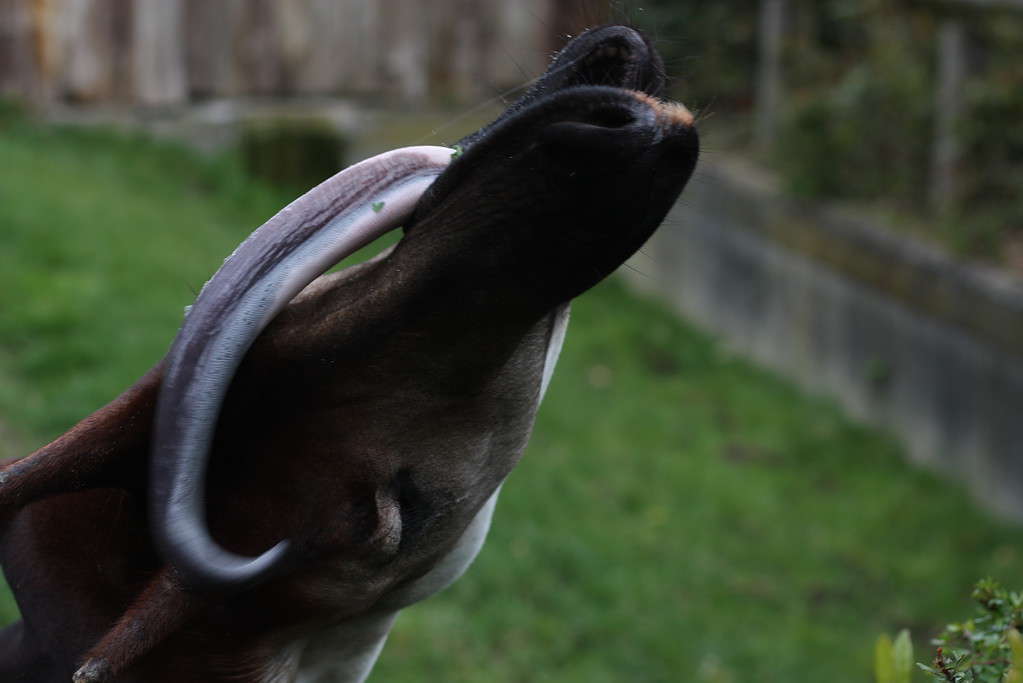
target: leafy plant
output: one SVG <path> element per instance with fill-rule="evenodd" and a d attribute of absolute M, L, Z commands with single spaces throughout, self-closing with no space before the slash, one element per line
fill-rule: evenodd
<path fill-rule="evenodd" d="M 1023 593 L 1007 591 L 992 579 L 984 579 L 977 583 L 972 595 L 978 606 L 976 616 L 963 622 L 949 624 L 934 642 L 937 648 L 931 665 L 917 664 L 921 669 L 930 674 L 934 680 L 950 683 L 1023 683 L 1023 641 L 1018 630 L 1023 626 Z"/>
<path fill-rule="evenodd" d="M 242 161 L 247 172 L 254 177 L 291 192 L 303 191 L 331 176 L 343 168 L 350 143 L 347 137 L 328 121 L 319 118 L 284 117 L 251 121 L 242 131 L 239 146 Z"/>
<path fill-rule="evenodd" d="M 885 633 L 878 638 L 875 647 L 875 683 L 910 683 L 913 667 L 913 648 L 908 629 L 903 629 L 898 635 L 894 642 Z"/>
<path fill-rule="evenodd" d="M 709 109 L 715 112 L 745 112 L 752 108 L 756 72 L 752 65 L 756 62 L 759 0 L 729 0 L 725 2 L 679 2 L 675 0 L 651 0 L 640 4 L 622 2 L 620 20 L 635 24 L 649 32 L 664 58 L 666 66 L 680 97 L 697 110 Z"/>

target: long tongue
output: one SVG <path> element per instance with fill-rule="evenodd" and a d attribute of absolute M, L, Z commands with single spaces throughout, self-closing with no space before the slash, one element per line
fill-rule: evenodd
<path fill-rule="evenodd" d="M 305 286 L 332 265 L 384 233 L 402 224 L 410 215 L 420 196 L 452 159 L 452 149 L 422 146 L 395 150 L 361 162 L 328 179 L 284 208 L 241 244 L 203 288 L 187 316 L 167 356 L 157 410 L 151 466 L 150 502 L 154 537 L 166 561 L 174 567 L 187 586 L 196 590 L 239 590 L 261 582 L 282 569 L 289 555 L 290 543 L 285 539 L 256 558 L 244 557 L 222 549 L 209 535 L 203 500 L 208 453 L 224 396 L 237 368 L 252 343 L 270 321 Z"/>

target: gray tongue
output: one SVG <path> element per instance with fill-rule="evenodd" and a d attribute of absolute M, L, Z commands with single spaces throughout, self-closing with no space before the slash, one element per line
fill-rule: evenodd
<path fill-rule="evenodd" d="M 286 539 L 256 558 L 240 556 L 221 548 L 209 535 L 203 502 L 208 453 L 222 402 L 237 367 L 254 340 L 279 311 L 312 280 L 334 264 L 382 234 L 401 225 L 410 216 L 420 196 L 451 161 L 451 148 L 423 146 L 399 149 L 368 159 L 335 175 L 292 202 L 246 239 L 204 286 L 169 351 L 158 403 L 151 466 L 150 501 L 153 533 L 162 554 L 190 588 L 239 590 L 260 582 L 282 569 L 291 547 Z"/>

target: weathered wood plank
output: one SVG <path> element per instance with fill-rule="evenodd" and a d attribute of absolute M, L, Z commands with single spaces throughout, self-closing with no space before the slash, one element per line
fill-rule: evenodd
<path fill-rule="evenodd" d="M 331 94 L 373 91 L 379 82 L 380 59 L 379 32 L 380 7 L 378 3 L 366 3 L 359 0 L 302 0 L 291 3 L 292 17 L 284 23 L 290 27 L 284 43 L 293 45 L 285 50 L 288 62 L 288 74 L 297 92 L 305 94 Z"/>
<path fill-rule="evenodd" d="M 384 91 L 408 100 L 420 99 L 426 96 L 429 82 L 428 73 L 429 39 L 428 32 L 422 29 L 429 24 L 428 8 L 419 0 L 380 0 L 381 14 L 386 19 L 380 23 L 378 34 L 382 63 L 381 74 L 381 86 Z"/>
<path fill-rule="evenodd" d="M 112 98 L 115 92 L 116 82 L 115 59 L 117 48 L 117 37 L 115 31 L 115 4 L 109 0 L 66 0 L 65 13 L 67 27 L 60 90 L 64 98 L 80 102 L 93 102 Z"/>
<path fill-rule="evenodd" d="M 140 105 L 153 106 L 177 104 L 186 100 L 187 92 L 185 45 L 181 35 L 184 25 L 184 6 L 181 0 L 136 0 L 134 8 L 132 46 L 134 71 L 133 76 L 135 99 Z"/>
<path fill-rule="evenodd" d="M 523 83 L 541 71 L 551 51 L 563 42 L 563 35 L 606 20 L 605 0 L 581 0 L 566 4 L 545 0 L 435 0 L 429 4 L 416 0 L 181 0 L 0 0 L 0 89 L 42 101 L 58 98 L 81 102 L 123 101 L 149 106 L 175 105 L 193 98 L 219 97 L 382 93 L 414 101 L 432 92 L 461 99 L 478 99 Z"/>
<path fill-rule="evenodd" d="M 537 76 L 543 71 L 552 51 L 552 41 L 543 20 L 548 11 L 546 0 L 520 0 L 516 2 L 498 3 L 494 11 L 495 32 L 491 47 L 487 82 L 494 84 L 495 88 L 502 91 L 520 85 Z"/>
<path fill-rule="evenodd" d="M 0 93 L 8 95 L 17 94 L 35 99 L 37 86 L 39 82 L 39 65 L 37 61 L 34 40 L 33 14 L 30 0 L 0 0 Z"/>
<path fill-rule="evenodd" d="M 277 3 L 273 0 L 247 0 L 238 20 L 238 47 L 236 56 L 239 74 L 242 78 L 241 91 L 246 94 L 270 96 L 283 94 L 283 69 L 280 37 L 277 24 Z"/>
<path fill-rule="evenodd" d="M 238 29 L 245 6 L 244 0 L 187 0 L 185 8 L 185 29 L 187 78 L 191 96 L 199 97 L 229 97 L 241 94 L 242 86 L 236 55 L 238 50 Z"/>

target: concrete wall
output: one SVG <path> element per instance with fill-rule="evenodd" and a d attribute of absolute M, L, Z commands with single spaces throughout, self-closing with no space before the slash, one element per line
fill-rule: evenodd
<path fill-rule="evenodd" d="M 684 316 L 723 338 L 730 347 L 796 381 L 812 392 L 833 397 L 855 417 L 887 429 L 902 439 L 913 461 L 942 469 L 965 481 L 977 497 L 998 513 L 1023 520 L 1023 284 L 1006 276 L 958 263 L 924 246 L 877 229 L 864 219 L 780 198 L 770 178 L 737 161 L 718 157 L 703 164 L 678 206 L 633 265 L 646 275 L 630 277 L 635 286 L 667 298 Z"/>

